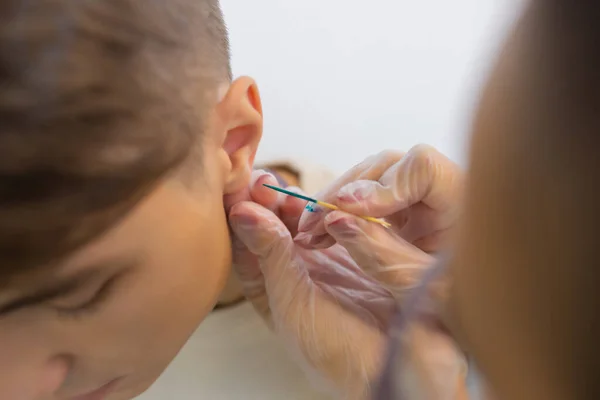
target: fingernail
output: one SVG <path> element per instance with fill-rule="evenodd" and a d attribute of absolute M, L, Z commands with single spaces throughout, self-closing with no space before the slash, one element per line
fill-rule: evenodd
<path fill-rule="evenodd" d="M 366 199 L 371 196 L 374 191 L 374 182 L 357 182 L 355 183 L 349 184 L 340 189 L 337 195 L 338 199 L 343 202 L 350 203 L 354 203 L 362 201 Z"/>
<path fill-rule="evenodd" d="M 323 208 L 313 205 L 310 211 L 310 214 L 305 214 L 301 219 L 298 228 L 298 232 L 308 232 L 314 228 L 318 223 L 321 219 L 320 214 L 323 212 Z"/>
<path fill-rule="evenodd" d="M 272 178 L 274 182 L 277 182 L 276 177 L 275 179 L 274 175 L 267 171 L 263 170 L 257 170 L 253 171 L 251 176 L 250 187 L 254 186 L 254 185 L 260 181 L 263 182 L 270 177 L 271 178 Z"/>
<path fill-rule="evenodd" d="M 310 246 L 316 247 L 323 243 L 327 238 L 327 236 L 325 235 L 320 235 L 322 236 L 312 237 L 312 238 L 309 243 Z"/>
<path fill-rule="evenodd" d="M 335 243 L 331 237 L 332 236 L 326 235 L 320 235 L 322 236 L 313 237 L 309 244 L 312 249 L 323 249 L 327 248 L 331 246 Z"/>
<path fill-rule="evenodd" d="M 354 229 L 358 227 L 354 219 L 350 217 L 347 217 L 343 216 L 329 222 L 328 225 L 331 226 L 338 228 L 341 227 Z"/>
<path fill-rule="evenodd" d="M 265 173 L 267 174 L 261 176 L 257 181 L 256 184 L 259 186 L 263 186 L 263 184 L 267 184 L 278 187 L 279 185 L 278 181 L 277 180 L 272 174 L 268 173 Z"/>
<path fill-rule="evenodd" d="M 326 242 L 328 235 L 323 235 L 315 236 L 310 234 L 304 233 L 298 233 L 294 240 L 298 244 L 302 247 L 309 249 L 313 249 L 317 248 L 322 244 Z"/>
<path fill-rule="evenodd" d="M 313 236 L 307 233 L 298 233 L 294 239 L 294 241 L 303 247 L 307 247 L 310 246 L 311 241 L 313 238 Z"/>
<path fill-rule="evenodd" d="M 336 234 L 342 234 L 355 236 L 359 231 L 360 233 L 360 228 L 357 223 L 355 219 L 351 217 L 342 216 L 334 220 L 328 222 L 327 224 L 329 228 L 336 232 Z"/>
<path fill-rule="evenodd" d="M 230 216 L 231 225 L 238 229 L 246 230 L 254 228 L 256 226 L 257 220 L 252 216 L 242 214 L 238 215 Z"/>
<path fill-rule="evenodd" d="M 276 177 L 272 174 L 268 172 L 266 172 L 266 173 L 260 176 L 258 180 L 262 182 L 268 180 L 272 181 L 273 183 L 277 183 L 277 181 Z"/>

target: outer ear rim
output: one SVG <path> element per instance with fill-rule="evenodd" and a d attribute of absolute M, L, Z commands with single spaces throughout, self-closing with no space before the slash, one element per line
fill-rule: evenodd
<path fill-rule="evenodd" d="M 263 111 L 261 98 L 256 82 L 251 77 L 240 77 L 233 82 L 221 103 L 221 107 L 225 110 L 223 114 L 227 121 L 222 146 L 230 163 L 230 167 L 224 188 L 224 194 L 231 194 L 244 189 L 249 184 L 254 162 L 263 131 Z"/>
<path fill-rule="evenodd" d="M 240 111 L 243 111 L 243 107 L 230 107 L 231 104 L 240 104 L 237 99 L 247 99 L 247 105 L 256 112 L 256 117 L 260 119 L 262 125 L 263 111 L 262 101 L 257 83 L 253 78 L 246 76 L 242 76 L 233 81 L 230 85 L 219 105 L 220 113 L 226 120 L 231 121 L 226 127 L 227 130 L 232 129 L 239 125 L 238 118 L 247 118 L 247 115 L 240 115 Z"/>

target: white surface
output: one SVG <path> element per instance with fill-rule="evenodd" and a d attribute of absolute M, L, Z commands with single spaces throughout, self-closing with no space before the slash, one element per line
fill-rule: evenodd
<path fill-rule="evenodd" d="M 221 0 L 231 35 L 234 74 L 249 75 L 257 79 L 263 97 L 265 116 L 265 136 L 258 157 L 296 156 L 313 161 L 342 172 L 367 156 L 385 148 L 407 149 L 418 142 L 432 144 L 461 163 L 464 155 L 463 139 L 469 127 L 472 106 L 477 96 L 480 83 L 485 76 L 489 61 L 503 35 L 506 26 L 513 18 L 517 0 Z"/>
<path fill-rule="evenodd" d="M 330 399 L 311 388 L 301 370 L 291 361 L 280 342 L 274 337 L 254 311 L 248 302 L 240 305 L 218 311 L 210 315 L 190 340 L 180 354 L 165 373 L 147 393 L 137 398 L 137 400 L 318 400 Z"/>

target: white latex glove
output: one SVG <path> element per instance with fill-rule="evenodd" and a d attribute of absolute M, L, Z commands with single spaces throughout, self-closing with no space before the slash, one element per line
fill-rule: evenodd
<path fill-rule="evenodd" d="M 396 306 L 395 299 L 383 286 L 360 270 L 345 250 L 338 245 L 325 250 L 312 251 L 301 248 L 294 242 L 290 231 L 276 214 L 255 203 L 243 202 L 232 207 L 229 216 L 232 229 L 238 241 L 234 249 L 234 265 L 239 275 L 246 296 L 279 337 L 316 385 L 344 399 L 370 399 L 371 384 L 377 380 L 387 339 L 386 331 Z M 301 207 L 295 215 L 297 221 L 301 214 Z"/>
<path fill-rule="evenodd" d="M 427 252 L 437 252 L 445 246 L 458 218 L 461 203 L 464 175 L 456 164 L 430 146 L 418 145 L 405 154 L 387 151 L 368 158 L 344 175 L 315 197 L 323 201 L 333 203 L 351 214 L 385 218 L 393 225 L 393 229 L 404 239 Z M 316 207 L 317 212 L 305 212 L 301 219 L 299 231 L 305 233 L 297 240 L 307 248 L 326 248 L 334 243 L 323 226 L 324 216 L 330 211 Z"/>
<path fill-rule="evenodd" d="M 309 375 L 320 383 L 326 382 L 331 391 L 346 399 L 364 399 L 370 397 L 373 383 L 377 381 L 392 313 L 395 307 L 395 300 L 386 287 L 402 290 L 398 282 L 384 281 L 397 275 L 380 275 L 384 282 L 371 278 L 360 269 L 345 249 L 338 245 L 325 250 L 309 251 L 298 246 L 292 240 L 292 234 L 302 211 L 304 203 L 289 197 L 266 201 L 267 192 L 263 192 L 262 183 L 274 183 L 270 177 L 264 176 L 254 180 L 255 184 L 244 197 L 262 200 L 273 212 L 253 203 L 241 202 L 230 210 L 230 221 L 235 234 L 234 265 L 240 276 L 246 295 L 305 368 Z M 402 240 L 400 247 L 395 241 L 393 253 L 396 262 L 401 258 L 411 272 L 406 274 L 410 287 L 414 287 L 415 275 L 419 276 L 433 259 Z M 425 393 L 422 388 L 431 386 L 429 375 L 420 368 L 402 385 L 412 393 Z M 427 347 L 428 336 L 418 334 L 418 342 Z M 327 226 L 335 225 L 334 220 Z M 433 365 L 428 360 L 425 365 Z"/>
<path fill-rule="evenodd" d="M 392 348 L 394 352 L 388 362 L 388 373 L 393 374 L 394 383 L 386 388 L 394 393 L 387 392 L 381 399 L 421 399 L 442 400 L 467 399 L 466 382 L 467 373 L 466 361 L 443 322 L 444 309 L 448 293 L 449 277 L 443 270 L 435 271 L 432 267 L 425 269 L 429 255 L 417 249 L 390 230 L 343 212 L 334 211 L 325 218 L 324 225 L 327 232 L 342 246 L 347 250 L 362 269 L 383 283 L 401 299 L 401 315 L 395 326 L 390 330 L 390 334 L 396 342 Z"/>

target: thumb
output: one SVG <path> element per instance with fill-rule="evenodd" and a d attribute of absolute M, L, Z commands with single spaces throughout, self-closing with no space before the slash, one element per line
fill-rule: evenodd
<path fill-rule="evenodd" d="M 279 296 L 281 291 L 286 291 L 295 285 L 304 275 L 297 264 L 293 262 L 295 254 L 295 246 L 289 231 L 281 220 L 269 210 L 255 203 L 247 202 L 242 202 L 232 208 L 229 218 L 231 227 L 238 241 L 247 248 L 250 254 L 254 256 L 264 279 L 264 288 L 268 297 Z M 250 257 L 246 260 L 236 260 L 239 265 L 246 262 L 251 266 L 253 261 Z"/>
<path fill-rule="evenodd" d="M 366 215 L 374 217 L 387 217 L 404 209 L 408 208 L 411 204 L 413 196 L 408 193 L 401 193 L 392 186 L 382 185 L 380 182 L 367 180 L 359 180 L 350 183 L 341 188 L 337 195 L 338 202 L 337 203 L 343 210 L 356 215 Z"/>
<path fill-rule="evenodd" d="M 352 215 L 337 211 L 329 214 L 325 219 L 325 226 L 328 232 L 340 245 L 346 249 L 357 264 L 366 272 L 379 281 L 397 291 L 404 291 L 414 288 L 420 280 L 423 273 L 432 262 L 433 258 L 395 234 L 390 230 Z"/>
<path fill-rule="evenodd" d="M 458 165 L 430 146 L 419 145 L 412 148 L 406 155 L 387 170 L 378 181 L 355 181 L 341 188 L 338 194 L 338 205 L 349 212 L 365 214 L 376 217 L 383 217 L 402 210 L 420 202 L 437 211 L 445 211 L 456 207 L 463 188 L 463 175 Z"/>
<path fill-rule="evenodd" d="M 242 202 L 233 206 L 229 214 L 229 222 L 234 233 L 245 246 L 255 255 L 260 259 L 269 258 L 273 252 L 277 252 L 281 246 L 288 238 L 291 243 L 291 236 L 288 230 L 280 219 L 271 211 L 255 203 L 249 202 Z"/>

